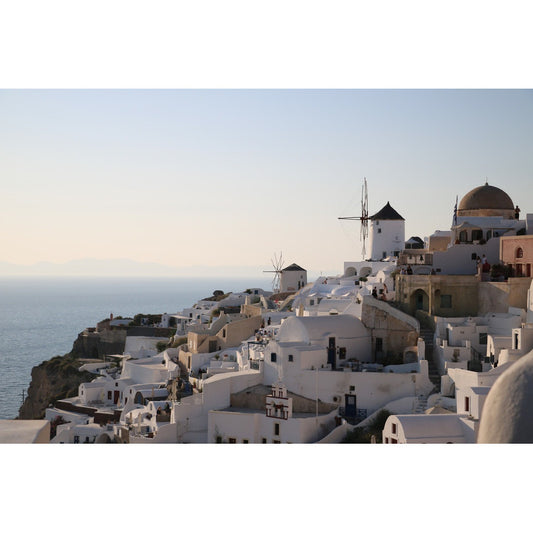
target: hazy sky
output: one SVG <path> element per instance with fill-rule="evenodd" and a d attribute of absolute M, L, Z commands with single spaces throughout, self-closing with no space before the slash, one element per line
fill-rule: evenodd
<path fill-rule="evenodd" d="M 358 222 L 338 221 L 338 216 L 359 215 L 362 179 L 367 177 L 370 215 L 379 210 L 387 201 L 406 218 L 406 236 L 427 236 L 437 229 L 449 230 L 455 198 L 486 182 L 504 189 L 521 208 L 523 215 L 533 211 L 533 91 L 517 90 L 13 90 L 0 90 L 1 261 L 26 264 L 42 261 L 62 262 L 82 258 L 126 258 L 178 266 L 197 265 L 232 265 L 257 266 L 259 272 L 270 265 L 271 256 L 282 251 L 287 263 L 296 262 L 310 271 L 340 273 L 344 261 L 361 259 Z"/>

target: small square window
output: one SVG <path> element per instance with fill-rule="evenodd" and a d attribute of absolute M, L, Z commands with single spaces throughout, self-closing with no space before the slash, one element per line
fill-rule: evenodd
<path fill-rule="evenodd" d="M 235 444 L 236 442 L 236 438 L 229 438 L 228 441 L 231 444 Z"/>
<path fill-rule="evenodd" d="M 248 444 L 249 442 L 249 440 L 247 439 L 243 439 L 243 444 Z"/>
<path fill-rule="evenodd" d="M 262 443 L 267 443 L 267 439 L 266 438 L 262 438 Z"/>
<path fill-rule="evenodd" d="M 288 360 L 289 362 L 293 362 L 293 355 L 291 354 L 288 355 Z"/>
<path fill-rule="evenodd" d="M 275 353 L 271 353 L 271 362 L 276 362 L 277 356 L 277 354 Z"/>

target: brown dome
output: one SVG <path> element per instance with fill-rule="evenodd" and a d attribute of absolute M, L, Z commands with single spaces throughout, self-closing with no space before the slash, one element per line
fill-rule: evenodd
<path fill-rule="evenodd" d="M 467 193 L 462 199 L 458 208 L 458 216 L 471 216 L 476 214 L 480 216 L 501 215 L 506 215 L 514 213 L 514 204 L 510 197 L 502 189 L 486 184 L 476 188 Z"/>

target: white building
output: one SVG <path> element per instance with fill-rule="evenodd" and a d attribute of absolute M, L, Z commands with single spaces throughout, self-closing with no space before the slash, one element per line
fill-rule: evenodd
<path fill-rule="evenodd" d="M 412 443 L 416 444 L 437 443 L 474 443 L 475 441 L 473 433 L 467 422 L 467 418 L 454 414 L 431 414 L 425 415 L 406 414 L 402 415 L 393 415 L 389 416 L 385 424 L 382 434 L 383 444 L 405 444 Z"/>
<path fill-rule="evenodd" d="M 280 273 L 280 293 L 289 292 L 295 292 L 304 287 L 307 283 L 307 271 L 298 265 L 294 263 L 282 269 Z"/>
<path fill-rule="evenodd" d="M 404 248 L 405 240 L 405 219 L 388 203 L 377 213 L 370 217 L 369 232 L 370 256 L 370 260 L 377 261 L 390 257 L 398 257 L 400 253 Z"/>
<path fill-rule="evenodd" d="M 313 410 L 297 411 L 293 409 L 293 399 L 282 382 L 272 385 L 271 393 L 264 397 L 263 407 L 256 405 L 252 407 L 230 407 L 219 410 L 213 410 L 209 412 L 208 442 L 221 443 L 307 443 L 316 442 L 329 433 L 336 425 L 338 417 L 338 410 L 335 405 L 326 409 L 326 413 Z"/>

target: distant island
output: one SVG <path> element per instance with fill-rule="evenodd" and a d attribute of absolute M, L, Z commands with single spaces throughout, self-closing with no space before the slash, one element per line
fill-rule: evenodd
<path fill-rule="evenodd" d="M 123 276 L 157 276 L 180 277 L 257 277 L 258 273 L 257 265 L 251 266 L 234 265 L 224 266 L 198 265 L 182 266 L 178 267 L 151 262 L 142 262 L 129 259 L 103 259 L 85 258 L 61 263 L 41 262 L 29 265 L 23 265 L 0 261 L 0 276 Z"/>

